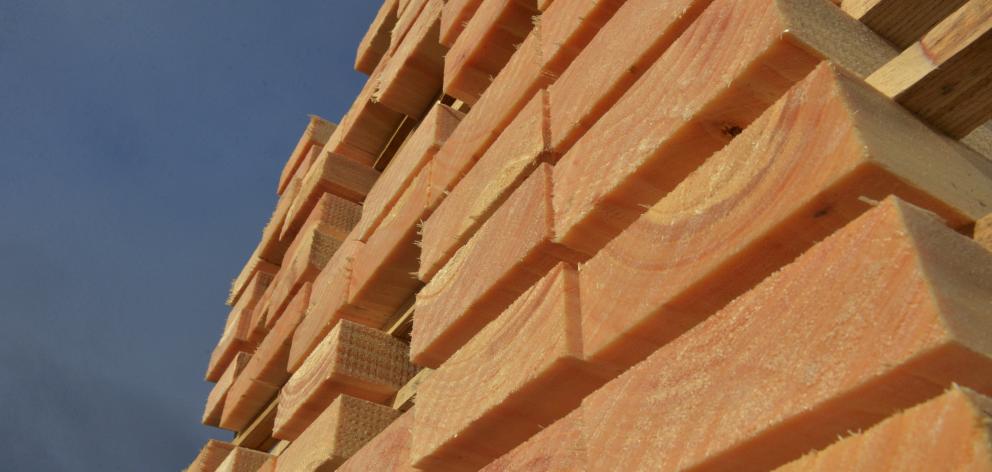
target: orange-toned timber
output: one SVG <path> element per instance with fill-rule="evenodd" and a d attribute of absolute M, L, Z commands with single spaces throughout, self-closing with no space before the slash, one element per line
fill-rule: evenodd
<path fill-rule="evenodd" d="M 348 294 L 354 258 L 364 243 L 348 239 L 339 249 L 314 281 L 313 291 L 307 313 L 293 337 L 288 360 L 288 372 L 295 372 L 331 329 L 342 319 L 357 321 L 362 319 L 347 303 Z"/>
<path fill-rule="evenodd" d="M 399 13 L 398 20 L 392 31 L 390 42 L 389 54 L 391 57 L 405 41 L 408 34 L 419 17 L 429 0 L 400 0 Z"/>
<path fill-rule="evenodd" d="M 952 231 L 928 212 L 890 197 L 817 245 L 716 314 L 585 399 L 582 404 L 590 470 L 767 470 L 798 458 L 808 450 L 827 446 L 847 432 L 869 427 L 892 414 L 936 396 L 956 382 L 984 393 L 992 392 L 992 319 L 985 315 L 992 292 L 992 255 L 964 236 Z"/>
<path fill-rule="evenodd" d="M 257 248 L 251 256 L 239 274 L 232 282 L 232 286 L 226 303 L 231 306 L 235 305 L 244 291 L 248 284 L 257 272 L 261 271 L 272 274 L 276 273 L 279 269 L 278 263 L 272 263 L 261 259 Z"/>
<path fill-rule="evenodd" d="M 546 93 L 539 92 L 500 136 L 423 224 L 422 250 L 419 267 L 413 267 L 421 280 L 430 280 L 452 256 L 458 248 L 465 244 L 477 230 L 542 161 L 554 161 L 546 152 L 546 133 L 544 109 Z"/>
<path fill-rule="evenodd" d="M 231 387 L 228 400 L 226 401 L 220 426 L 233 431 L 242 431 L 269 404 L 289 378 L 290 374 L 287 368 L 290 346 L 295 330 L 302 319 L 309 301 L 311 290 L 311 283 L 305 283 L 301 289 L 296 293 L 279 320 L 261 343 L 247 366 Z"/>
<path fill-rule="evenodd" d="M 534 0 L 483 0 L 477 10 L 453 44 L 445 57 L 444 66 L 444 93 L 473 106 L 514 54 L 517 47 L 530 32 L 534 25 L 533 17 L 539 13 Z"/>
<path fill-rule="evenodd" d="M 201 420 L 203 424 L 213 426 L 219 426 L 219 424 L 228 392 L 235 380 L 243 370 L 253 355 L 245 352 L 238 352 L 234 359 L 212 389 L 207 400 L 204 413 Z"/>
<path fill-rule="evenodd" d="M 379 172 L 367 166 L 338 155 L 324 153 L 310 170 L 302 183 L 300 193 L 294 201 L 287 215 L 287 226 L 294 227 L 298 222 L 305 221 L 325 194 L 329 193 L 356 203 L 362 203 L 379 176 Z M 284 237 L 290 236 L 290 233 L 283 232 Z"/>
<path fill-rule="evenodd" d="M 265 324 L 267 330 L 271 329 L 282 315 L 286 306 L 301 287 L 308 282 L 312 282 L 342 244 L 342 239 L 335 235 L 331 235 L 322 231 L 320 226 L 314 226 L 312 230 L 306 231 L 295 239 L 293 245 L 287 253 L 287 260 L 276 279 L 266 313 Z"/>
<path fill-rule="evenodd" d="M 446 105 L 438 103 L 427 115 L 397 153 L 369 191 L 363 203 L 361 218 L 355 229 L 355 238 L 365 242 L 392 208 L 413 179 L 431 160 L 458 125 L 465 115 Z"/>
<path fill-rule="evenodd" d="M 420 224 L 431 214 L 429 180 L 430 163 L 422 169 L 366 243 L 357 253 L 352 269 L 348 300 L 349 304 L 358 307 L 375 328 L 382 328 L 400 307 L 415 294 L 422 284 L 416 277 L 421 252 L 419 242 Z"/>
<path fill-rule="evenodd" d="M 410 464 L 410 444 L 412 440 L 411 430 L 413 425 L 414 408 L 403 414 L 356 452 L 336 470 L 340 472 L 365 472 L 375 470 L 398 472 L 417 472 Z"/>
<path fill-rule="evenodd" d="M 900 50 L 906 49 L 929 31 L 942 20 L 964 4 L 967 0 L 942 0 L 938 2 L 927 0 L 840 0 L 842 10 L 865 24 Z"/>
<path fill-rule="evenodd" d="M 351 107 L 323 148 L 323 154 L 331 153 L 346 157 L 367 166 L 372 166 L 390 140 L 399 124 L 403 121 L 404 115 L 372 100 L 381 74 L 392 58 L 388 56 L 382 59 L 356 98 Z"/>
<path fill-rule="evenodd" d="M 289 241 L 295 241 L 297 235 L 315 227 L 339 240 L 343 240 L 357 224 L 361 216 L 362 205 L 332 193 L 323 193 L 319 198 L 315 206 L 307 213 L 299 212 L 293 215 L 293 219 L 287 219 L 286 223 L 282 228 L 282 234 L 281 239 Z"/>
<path fill-rule="evenodd" d="M 394 53 L 389 63 L 378 77 L 378 83 L 373 99 L 389 108 L 416 119 L 421 118 L 430 108 L 440 93 L 443 79 L 445 48 L 438 43 L 438 33 L 442 0 L 428 0 L 426 5 L 415 22 L 404 40 Z"/>
<path fill-rule="evenodd" d="M 476 233 L 417 295 L 410 357 L 419 365 L 436 368 L 512 303 L 560 261 L 577 261 L 576 255 L 553 243 L 551 200 L 551 165 L 542 163 Z"/>
<path fill-rule="evenodd" d="M 339 395 L 348 395 L 379 403 L 387 402 L 415 373 L 416 369 L 409 361 L 407 345 L 383 332 L 342 319 L 328 334 L 290 379 L 279 395 L 279 405 L 273 433 L 274 437 L 291 441 L 296 439 L 324 410 Z"/>
<path fill-rule="evenodd" d="M 796 82 L 809 73 L 824 56 L 862 74 L 877 69 L 889 56 L 880 39 L 864 26 L 823 0 L 715 0 L 623 97 L 577 141 L 555 166 L 555 217 L 558 242 L 592 257 L 595 253 L 711 155 L 726 144 Z"/>
<path fill-rule="evenodd" d="M 822 451 L 815 452 L 776 470 L 780 472 L 835 472 L 881 470 L 893 472 L 907 472 L 925 470 L 992 471 L 992 439 L 989 428 L 992 400 L 969 389 L 954 386 L 942 395 L 891 417 L 866 431 L 841 440 Z"/>
<path fill-rule="evenodd" d="M 411 459 L 414 466 L 427 470 L 476 470 L 507 452 L 578 406 L 582 399 L 618 373 L 599 370 L 584 360 L 581 341 L 578 276 L 575 267 L 561 262 L 547 276 L 518 298 L 511 306 L 460 349 L 418 387 L 418 392 Z"/>
<path fill-rule="evenodd" d="M 391 408 L 346 395 L 340 395 L 329 405 L 311 425 L 280 454 L 277 464 L 276 470 L 282 472 L 312 472 L 330 470 L 335 470 L 393 422 L 400 414 Z M 374 467 L 366 470 L 393 470 L 382 467 Z"/>
<path fill-rule="evenodd" d="M 582 409 L 577 409 L 567 416 L 549 425 L 530 439 L 481 469 L 484 472 L 583 472 L 587 471 L 586 443 L 584 432 Z"/>
<path fill-rule="evenodd" d="M 980 219 L 976 222 L 973 234 L 975 240 L 984 247 L 992 252 L 992 212 Z"/>
<path fill-rule="evenodd" d="M 355 70 L 371 75 L 383 58 L 387 55 L 390 45 L 392 31 L 397 21 L 398 13 L 398 0 L 385 0 L 357 48 L 355 64 Z"/>
<path fill-rule="evenodd" d="M 236 446 L 226 442 L 211 439 L 202 447 L 199 453 L 187 469 L 187 472 L 214 472 Z"/>
<path fill-rule="evenodd" d="M 936 128 L 955 138 L 962 138 L 992 118 L 992 29 L 992 4 L 985 0 L 971 0 L 903 52 L 895 59 L 868 77 L 867 81 Z"/>
<path fill-rule="evenodd" d="M 305 161 L 312 148 L 322 148 L 336 128 L 335 124 L 327 121 L 315 115 L 311 115 L 308 124 L 286 163 L 280 175 L 276 194 L 282 195 L 291 180 L 300 175 L 301 164 Z"/>
<path fill-rule="evenodd" d="M 272 457 L 270 454 L 246 448 L 236 447 L 230 452 L 216 470 L 218 472 L 257 472 L 262 465 Z"/>
<path fill-rule="evenodd" d="M 871 207 L 871 202 L 894 194 L 939 214 L 955 228 L 965 227 L 992 208 L 992 179 L 971 164 L 976 155 L 960 143 L 933 132 L 913 116 L 859 80 L 826 63 L 791 90 L 722 151 L 717 153 L 582 267 L 583 344 L 591 358 L 625 368 L 637 362 L 699 322 L 803 252 L 807 248 Z M 941 175 L 931 173 L 934 157 L 940 156 Z"/>

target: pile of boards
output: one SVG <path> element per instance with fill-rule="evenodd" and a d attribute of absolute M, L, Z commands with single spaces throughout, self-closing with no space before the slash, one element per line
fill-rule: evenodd
<path fill-rule="evenodd" d="M 190 471 L 347 471 L 922 470 L 992 470 L 989 418 L 992 392 L 992 251 L 992 160 L 992 0 L 386 0 L 358 49 L 356 68 L 370 78 L 338 126 L 313 116 L 278 180 L 279 201 L 257 248 L 232 286 L 227 326 L 209 361 L 206 379 L 215 383 L 202 422 L 237 433 L 232 442 L 209 441 L 190 467 Z"/>

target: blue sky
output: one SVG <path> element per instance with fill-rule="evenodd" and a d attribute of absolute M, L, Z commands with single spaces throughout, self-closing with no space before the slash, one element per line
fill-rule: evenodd
<path fill-rule="evenodd" d="M 380 2 L 371 0 L 195 0 L 0 0 L 0 281 L 0 437 L 8 470 L 57 471 L 66 470 L 177 471 L 189 463 L 207 437 L 229 439 L 231 434 L 198 424 L 210 385 L 201 379 L 210 353 L 220 334 L 228 309 L 223 304 L 230 281 L 253 248 L 274 205 L 278 173 L 312 112 L 337 122 L 366 79 L 352 69 L 355 49 Z"/>

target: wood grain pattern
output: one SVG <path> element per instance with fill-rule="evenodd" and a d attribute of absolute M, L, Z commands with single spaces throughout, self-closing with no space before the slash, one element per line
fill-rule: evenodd
<path fill-rule="evenodd" d="M 983 392 L 992 392 L 992 337 L 992 319 L 986 316 L 992 291 L 992 256 L 965 236 L 955 233 L 925 211 L 890 197 L 817 245 L 703 323 L 586 398 L 583 403 L 590 470 L 767 470 L 795 459 L 810 449 L 827 446 L 846 432 L 868 427 L 896 412 L 940 394 L 955 381 Z"/>
<path fill-rule="evenodd" d="M 992 207 L 992 180 L 971 164 L 975 153 L 953 140 L 938 135 L 869 86 L 826 63 L 790 91 L 721 152 L 715 155 L 582 267 L 583 341 L 589 357 L 626 368 L 699 322 L 803 252 L 807 248 L 871 207 L 870 203 L 893 193 L 939 214 L 955 227 L 966 226 Z M 940 173 L 935 175 L 930 161 L 941 155 Z"/>
<path fill-rule="evenodd" d="M 395 130 L 404 119 L 404 115 L 372 100 L 381 73 L 390 62 L 391 58 L 388 54 L 379 63 L 358 95 L 323 149 L 322 154 L 335 154 L 346 157 L 367 166 L 372 166 L 388 143 Z"/>
<path fill-rule="evenodd" d="M 417 472 L 410 464 L 410 444 L 412 440 L 411 430 L 413 423 L 413 410 L 406 412 L 387 427 L 353 455 L 336 470 L 340 472 L 363 472 L 379 470 L 397 472 Z"/>
<path fill-rule="evenodd" d="M 393 55 L 405 41 L 415 22 L 419 18 L 426 6 L 429 0 L 400 0 L 400 10 L 398 20 L 392 31 L 390 42 L 390 55 Z"/>
<path fill-rule="evenodd" d="M 552 82 L 552 78 L 543 73 L 540 52 L 539 24 L 520 46 L 509 62 L 500 73 L 435 156 L 431 187 L 450 192 L 534 95 L 539 90 Z"/>
<path fill-rule="evenodd" d="M 388 52 L 390 46 L 392 31 L 397 21 L 398 13 L 398 0 L 384 0 L 371 24 L 358 46 L 354 66 L 355 70 L 371 75 L 382 59 Z"/>
<path fill-rule="evenodd" d="M 419 387 L 411 459 L 414 466 L 426 470 L 476 470 L 507 452 L 578 406 L 583 398 L 610 378 L 610 373 L 598 370 L 585 361 L 582 351 L 577 271 L 573 265 L 560 263 L 453 355 Z"/>
<path fill-rule="evenodd" d="M 271 458 L 271 454 L 240 447 L 236 447 L 229 453 L 221 464 L 216 469 L 217 472 L 256 472 L 265 462 Z"/>
<path fill-rule="evenodd" d="M 992 71 L 992 4 L 984 0 L 971 0 L 903 52 L 895 59 L 868 77 L 870 83 L 936 128 L 955 138 L 962 138 L 992 118 Z"/>
<path fill-rule="evenodd" d="M 654 0 L 628 0 L 602 28 L 573 63 L 550 88 L 550 108 L 551 148 L 563 154 L 626 92 L 699 15 L 712 0 L 681 0 L 661 2 Z"/>
<path fill-rule="evenodd" d="M 328 334 L 290 379 L 279 395 L 279 403 L 273 436 L 280 439 L 295 440 L 334 399 L 343 394 L 379 403 L 387 402 L 415 373 L 416 369 L 409 361 L 407 345 L 383 332 L 342 319 Z"/>
<path fill-rule="evenodd" d="M 257 417 L 252 420 L 251 424 L 238 433 L 232 442 L 233 445 L 259 450 L 272 450 L 279 441 L 271 437 L 278 403 L 278 401 L 273 399 Z"/>
<path fill-rule="evenodd" d="M 542 277 L 559 261 L 575 261 L 575 255 L 553 243 L 551 200 L 551 165 L 542 163 L 530 176 L 417 295 L 410 356 L 418 365 L 430 367 L 438 366 Z"/>
<path fill-rule="evenodd" d="M 294 201 L 287 215 L 288 227 L 293 227 L 297 222 L 306 220 L 325 194 L 331 194 L 356 203 L 362 203 L 379 176 L 379 172 L 367 166 L 338 155 L 324 153 L 318 160 L 302 182 L 300 192 Z M 286 237 L 292 233 L 283 232 Z"/>
<path fill-rule="evenodd" d="M 300 176 L 294 177 L 283 191 L 269 220 L 263 228 L 262 235 L 255 252 L 264 260 L 277 265 L 281 264 L 287 250 L 292 241 L 292 237 L 286 238 L 282 236 L 286 219 L 289 214 L 294 202 L 302 187 L 304 173 Z M 319 154 L 320 148 L 311 148 L 311 153 Z M 291 236 L 296 236 L 294 231 Z"/>
<path fill-rule="evenodd" d="M 555 166 L 555 208 L 557 241 L 590 257 L 710 156 L 733 138 L 792 85 L 807 75 L 824 56 L 854 71 L 873 71 L 888 59 L 872 46 L 881 41 L 870 30 L 822 0 L 715 0 L 643 76 L 590 130 L 584 134 Z"/>
<path fill-rule="evenodd" d="M 355 237 L 365 242 L 392 208 L 413 179 L 434 156 L 459 124 L 464 114 L 446 105 L 438 103 L 425 117 L 417 129 L 413 132 L 369 191 L 363 203 L 361 219 L 354 231 Z"/>
<path fill-rule="evenodd" d="M 538 14 L 535 0 L 483 0 L 478 9 L 453 44 L 445 57 L 443 79 L 443 87 L 444 93 L 471 105 L 475 104 L 516 51 L 517 47 L 530 32 L 534 25 L 532 17 Z"/>
<path fill-rule="evenodd" d="M 281 172 L 276 193 L 281 196 L 291 180 L 297 177 L 301 165 L 313 147 L 321 148 L 325 145 L 331 134 L 335 131 L 336 125 L 316 115 L 310 115 L 308 124 L 289 157 Z"/>
<path fill-rule="evenodd" d="M 361 218 L 362 206 L 346 198 L 330 193 L 325 193 L 319 196 L 316 205 L 307 213 L 300 208 L 287 219 L 281 230 L 281 239 L 285 241 L 295 241 L 297 235 L 315 228 L 339 240 L 345 239 Z"/>
<path fill-rule="evenodd" d="M 221 377 L 209 393 L 205 408 L 201 422 L 206 425 L 215 426 L 219 426 L 219 424 L 228 392 L 235 380 L 243 370 L 252 356 L 249 352 L 238 352 Z"/>
<path fill-rule="evenodd" d="M 231 388 L 228 399 L 224 404 L 223 414 L 220 424 L 221 428 L 237 431 L 245 429 L 273 399 L 280 388 L 290 377 L 287 366 L 290 344 L 295 330 L 302 319 L 310 297 L 311 288 L 309 283 L 305 283 L 303 287 L 296 293 L 282 316 L 262 342 L 241 374 Z"/>
<path fill-rule="evenodd" d="M 217 468 L 234 448 L 232 444 L 225 442 L 211 439 L 203 446 L 191 465 L 187 468 L 187 472 L 214 472 Z"/>
<path fill-rule="evenodd" d="M 262 271 L 274 274 L 279 269 L 279 265 L 263 260 L 259 255 L 259 251 L 257 248 L 249 258 L 239 274 L 232 282 L 231 288 L 226 303 L 231 306 L 236 304 L 244 290 L 256 272 Z"/>
<path fill-rule="evenodd" d="M 448 0 L 445 4 L 442 13 L 439 42 L 443 45 L 450 48 L 461 33 L 482 2 L 482 0 Z"/>
<path fill-rule="evenodd" d="M 929 0 L 843 0 L 839 4 L 844 11 L 865 24 L 900 50 L 907 48 L 942 20 L 964 4 L 966 0 L 943 0 L 936 2 Z"/>
<path fill-rule="evenodd" d="M 481 469 L 484 472 L 587 472 L 586 441 L 584 434 L 584 418 L 581 409 L 577 409 L 565 417 L 551 424 L 526 442 Z"/>
<path fill-rule="evenodd" d="M 265 321 L 266 329 L 270 330 L 281 317 L 287 305 L 300 288 L 305 284 L 314 280 L 343 242 L 337 235 L 331 235 L 322 231 L 320 226 L 316 226 L 311 230 L 307 231 L 297 237 L 287 254 L 288 259 L 273 283 L 274 287 L 268 305 Z"/>
<path fill-rule="evenodd" d="M 974 238 L 977 242 L 988 250 L 992 251 L 992 213 L 983 217 L 976 222 L 973 234 Z"/>
<path fill-rule="evenodd" d="M 955 386 L 940 396 L 895 415 L 864 432 L 843 439 L 821 451 L 815 452 L 776 470 L 780 472 L 832 472 L 882 470 L 893 472 L 905 472 L 925 470 L 985 471 L 992 470 L 992 440 L 988 426 L 992 409 L 992 400 L 965 388 Z"/>
<path fill-rule="evenodd" d="M 320 415 L 278 458 L 276 470 L 282 472 L 306 472 L 335 470 L 401 415 L 391 408 L 346 395 L 340 395 Z M 376 467 L 368 470 L 391 470 Z"/>
<path fill-rule="evenodd" d="M 420 280 L 429 281 L 451 257 L 478 229 L 524 180 L 542 160 L 553 160 L 546 154 L 546 126 L 545 113 L 546 93 L 540 91 L 514 120 L 424 223 L 420 262 L 418 276 Z"/>
<path fill-rule="evenodd" d="M 563 73 L 617 11 L 627 0 L 561 0 L 546 7 L 539 18 L 541 25 L 541 55 L 545 73 L 558 77 Z M 591 93 L 587 90 L 582 93 Z"/>
<path fill-rule="evenodd" d="M 416 277 L 420 257 L 419 232 L 420 224 L 432 213 L 429 204 L 429 174 L 431 166 L 427 164 L 418 174 L 363 247 L 356 254 L 349 288 L 348 303 L 361 309 L 372 327 L 382 329 L 397 310 L 421 288 L 422 284 Z"/>
<path fill-rule="evenodd" d="M 305 317 L 293 336 L 288 361 L 288 372 L 295 372 L 313 350 L 341 318 L 346 318 L 355 321 L 360 318 L 349 316 L 352 311 L 347 304 L 348 292 L 354 258 L 364 243 L 348 239 L 339 249 L 314 281 L 311 299 Z"/>
<path fill-rule="evenodd" d="M 242 303 L 248 301 L 246 296 L 239 300 L 239 306 L 232 308 L 222 335 L 212 352 L 205 375 L 205 379 L 212 382 L 217 382 L 230 364 L 238 352 L 253 352 L 256 346 L 250 341 L 252 309 L 247 311 Z"/>
<path fill-rule="evenodd" d="M 421 118 L 435 101 L 441 90 L 443 79 L 445 48 L 438 43 L 438 34 L 442 4 L 442 0 L 428 0 L 423 10 L 411 28 L 406 38 L 393 55 L 389 63 L 378 77 L 378 83 L 373 99 L 394 110 L 417 119 Z"/>

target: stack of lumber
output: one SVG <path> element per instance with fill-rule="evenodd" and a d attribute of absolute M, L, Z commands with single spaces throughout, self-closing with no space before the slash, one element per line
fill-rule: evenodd
<path fill-rule="evenodd" d="M 233 431 L 231 442 L 208 441 L 188 470 L 283 471 L 350 470 L 497 471 L 772 470 L 992 470 L 992 159 L 992 1 L 979 0 L 386 0 L 358 48 L 355 65 L 369 80 L 338 125 L 311 116 L 277 183 L 278 204 L 230 292 L 228 321 L 208 364 L 206 379 L 216 384 L 207 401 L 202 423 Z"/>

